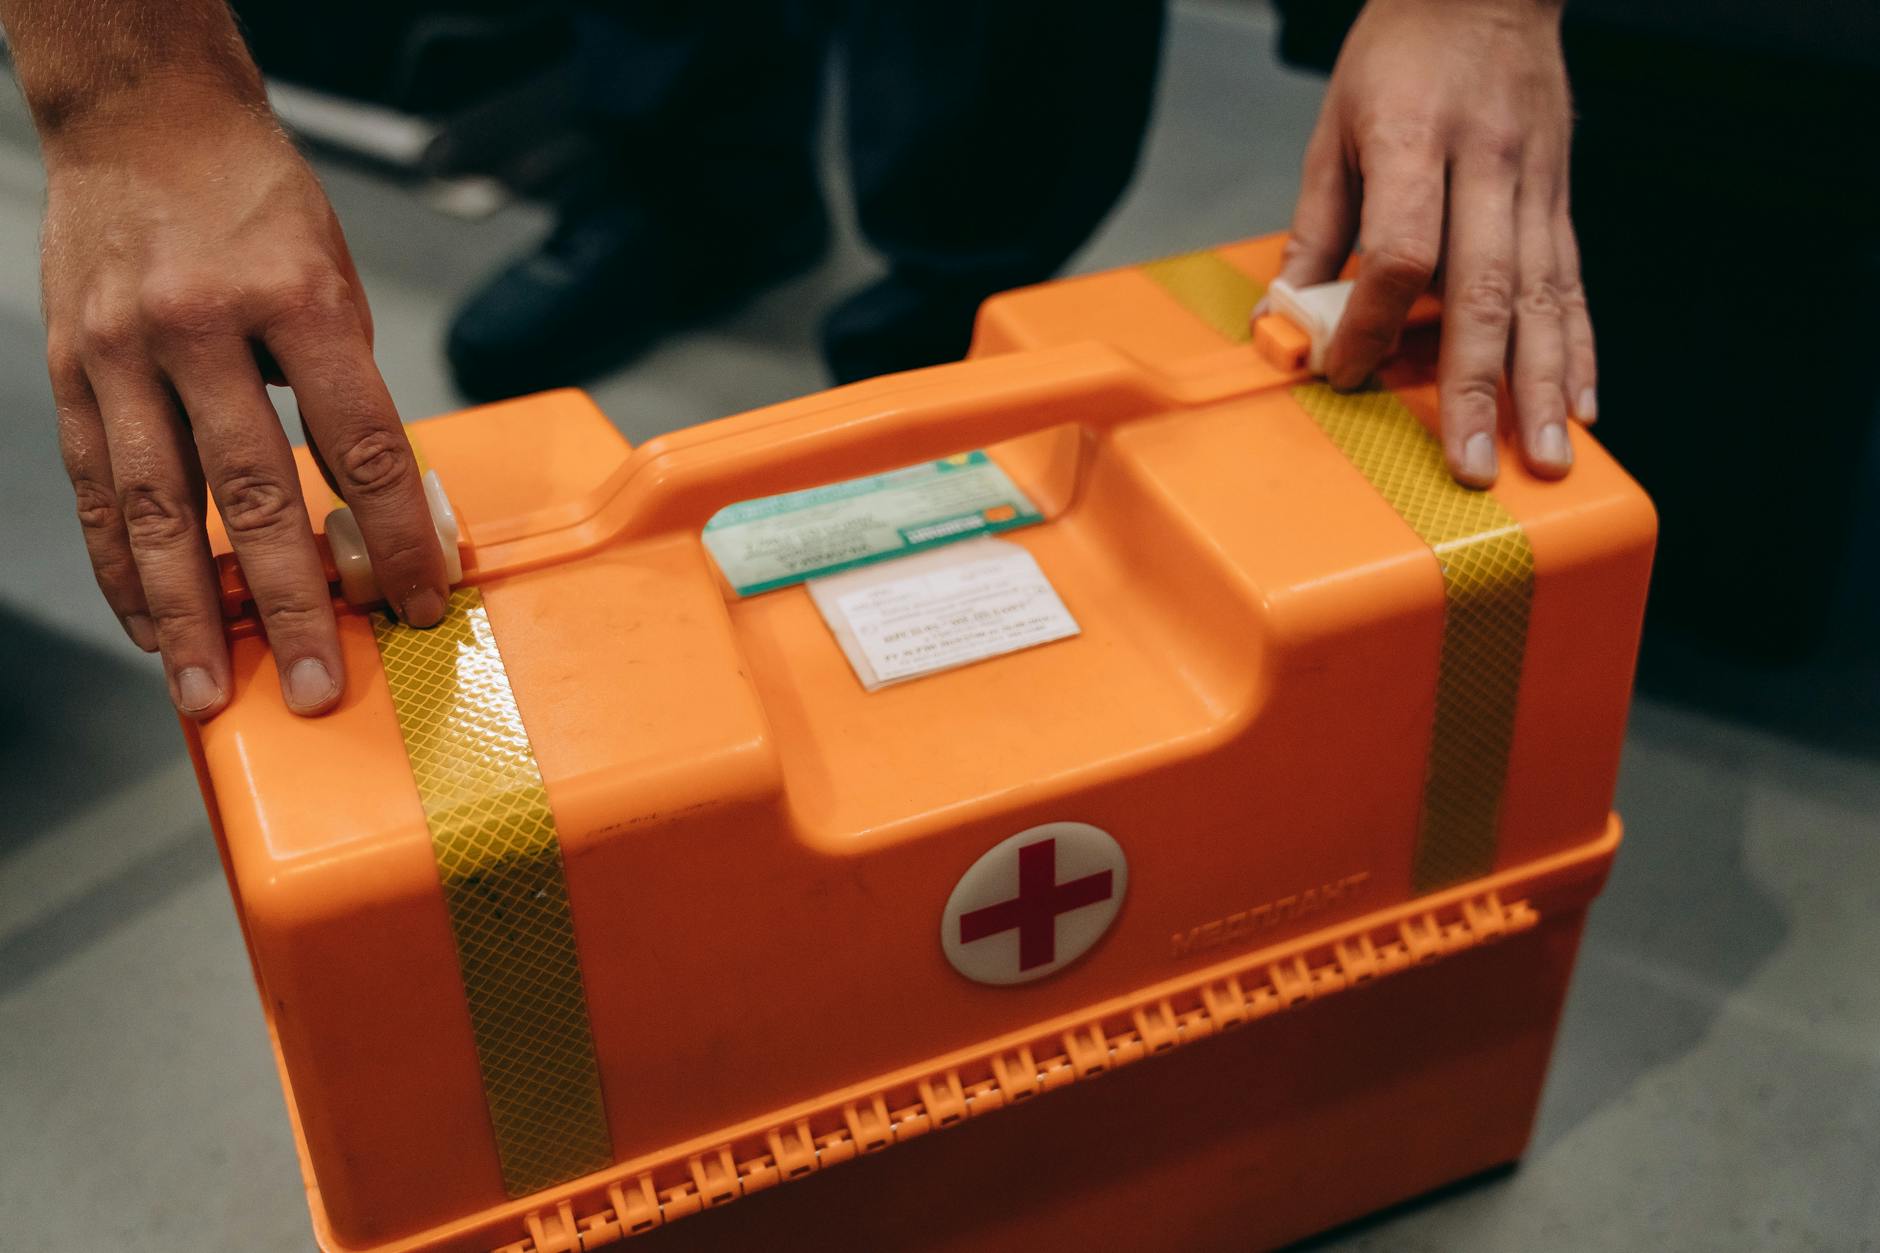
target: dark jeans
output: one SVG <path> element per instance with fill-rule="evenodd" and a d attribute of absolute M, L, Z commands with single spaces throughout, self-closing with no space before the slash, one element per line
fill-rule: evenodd
<path fill-rule="evenodd" d="M 618 136 L 625 167 L 639 194 L 663 195 L 675 214 L 705 230 L 762 230 L 766 220 L 813 212 L 819 203 L 818 134 L 827 54 L 838 49 L 846 62 L 846 153 L 860 231 L 900 278 L 983 293 L 1047 278 L 1087 239 L 1121 194 L 1133 170 L 1150 107 L 1163 20 L 1161 0 L 1125 0 L 1095 7 L 1086 0 L 750 0 L 722 5 L 682 0 L 624 0 L 579 11 L 579 58 L 596 125 Z"/>
<path fill-rule="evenodd" d="M 1880 413 L 1874 346 L 1880 334 L 1880 151 L 1871 124 L 1880 85 L 1870 72 L 1676 44 L 1616 31 L 1570 26 L 1567 48 L 1580 112 L 1572 192 L 1601 364 L 1599 435 L 1654 497 L 1662 525 L 1651 614 L 1656 629 L 1767 660 L 1790 660 L 1818 643 L 1848 572 L 1850 527 L 1866 473 L 1863 456 Z"/>

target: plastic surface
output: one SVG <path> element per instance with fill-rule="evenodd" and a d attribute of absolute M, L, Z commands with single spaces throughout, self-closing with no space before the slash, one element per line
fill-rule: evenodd
<path fill-rule="evenodd" d="M 509 1195 L 432 825 L 370 619 L 346 607 L 339 626 L 351 682 L 337 710 L 314 722 L 287 713 L 264 638 L 234 623 L 234 700 L 193 743 L 290 1096 L 321 1244 L 330 1249 L 574 1249 L 661 1227 L 647 1247 L 785 1247 L 809 1230 L 885 1233 L 927 1197 L 944 1212 L 896 1247 L 1052 1247 L 1051 1233 L 1133 1233 L 1138 1248 L 1244 1247 L 1303 1234 L 1520 1152 L 1580 924 L 1618 838 L 1609 814 L 1655 524 L 1646 498 L 1582 430 L 1567 480 L 1532 479 L 1513 455 L 1488 499 L 1530 550 L 1524 588 L 1521 643 L 1477 869 L 1442 887 L 1419 876 L 1444 668 L 1459 590 L 1431 543 L 1294 390 L 1306 382 L 1186 303 L 1222 291 L 1235 307 L 1277 270 L 1280 241 L 1266 238 L 1209 254 L 1245 280 L 1181 294 L 1138 268 L 998 296 L 981 311 L 973 361 L 842 388 L 627 447 L 583 397 L 563 391 L 417 423 L 414 437 L 450 488 L 465 532 L 465 559 L 554 821 L 613 1165 L 526 1196 Z M 866 693 L 801 586 L 737 600 L 701 550 L 699 528 L 722 505 L 986 446 L 1049 519 L 1006 538 L 1030 550 L 1082 628 L 1076 637 Z M 962 977 L 938 936 L 949 897 L 973 863 L 1016 833 L 1058 821 L 1105 830 L 1127 856 L 1128 897 L 1090 950 L 1043 979 L 1002 987 Z M 1384 373 L 1393 427 L 1434 421 L 1433 342 L 1413 333 Z M 240 572 L 224 567 L 224 603 L 241 611 Z"/>

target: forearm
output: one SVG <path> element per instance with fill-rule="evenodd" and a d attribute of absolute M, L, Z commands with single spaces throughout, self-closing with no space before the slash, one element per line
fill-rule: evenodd
<path fill-rule="evenodd" d="M 4 24 L 20 84 L 48 152 L 130 121 L 188 126 L 201 108 L 229 108 L 265 114 L 266 102 L 261 79 L 224 0 L 0 0 L 0 24 Z"/>

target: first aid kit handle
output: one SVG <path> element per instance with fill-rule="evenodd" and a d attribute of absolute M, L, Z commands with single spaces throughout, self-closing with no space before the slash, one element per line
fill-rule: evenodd
<path fill-rule="evenodd" d="M 721 508 L 740 501 L 811 488 L 939 458 L 1055 427 L 1076 426 L 1095 433 L 1123 420 L 1166 409 L 1172 403 L 1157 376 L 1130 357 L 1106 345 L 1075 345 L 976 359 L 878 379 L 754 413 L 729 424 L 712 424 L 651 442 L 633 455 L 621 493 L 626 529 L 641 535 L 698 530 Z"/>
<path fill-rule="evenodd" d="M 672 433 L 639 446 L 596 495 L 594 509 L 579 520 L 524 534 L 480 537 L 472 579 L 541 566 L 615 543 L 678 533 L 697 534 L 718 510 L 731 504 L 896 469 L 1056 427 L 1075 426 L 1093 436 L 1121 421 L 1167 410 L 1176 402 L 1169 381 L 1126 354 L 1104 344 L 1083 343 L 975 359 L 871 380 Z"/>

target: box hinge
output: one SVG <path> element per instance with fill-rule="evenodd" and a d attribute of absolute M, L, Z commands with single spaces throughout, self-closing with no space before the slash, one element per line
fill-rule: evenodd
<path fill-rule="evenodd" d="M 772 1157 L 784 1181 L 795 1180 L 813 1172 L 818 1168 L 819 1162 L 816 1145 L 807 1120 L 798 1120 L 792 1127 L 771 1129 L 766 1138 Z"/>
<path fill-rule="evenodd" d="M 528 1239 L 501 1247 L 498 1253 L 580 1253 L 583 1247 L 572 1202 L 564 1199 L 554 1209 L 529 1214 L 524 1220 Z"/>
<path fill-rule="evenodd" d="M 720 1147 L 710 1158 L 697 1154 L 689 1159 L 688 1168 L 697 1193 L 703 1206 L 710 1207 L 737 1199 L 741 1191 L 738 1171 L 729 1147 Z"/>
<path fill-rule="evenodd" d="M 990 1060 L 997 1091 L 1005 1104 L 1016 1104 L 1038 1095 L 1043 1089 L 1042 1078 L 1030 1048 L 1020 1048 L 1015 1054 L 996 1055 Z"/>
<path fill-rule="evenodd" d="M 612 1216 L 616 1236 L 627 1236 L 640 1234 L 660 1226 L 663 1221 L 663 1213 L 650 1176 L 643 1175 L 634 1180 L 630 1190 L 617 1184 L 609 1189 L 609 1197 L 614 1206 Z"/>
<path fill-rule="evenodd" d="M 1132 1019 L 1144 1052 L 1152 1055 L 1173 1049 L 1180 1041 L 1182 1027 L 1170 1002 L 1163 1000 L 1134 1011 Z"/>
<path fill-rule="evenodd" d="M 958 1073 L 948 1071 L 939 1087 L 931 1080 L 922 1080 L 917 1087 L 926 1114 L 935 1129 L 943 1129 L 965 1121 L 968 1115 L 966 1098 Z"/>
<path fill-rule="evenodd" d="M 844 1121 L 857 1150 L 864 1154 L 885 1149 L 893 1142 L 893 1127 L 884 1098 L 877 1094 L 864 1109 L 853 1103 L 846 1105 L 843 1112 Z"/>

